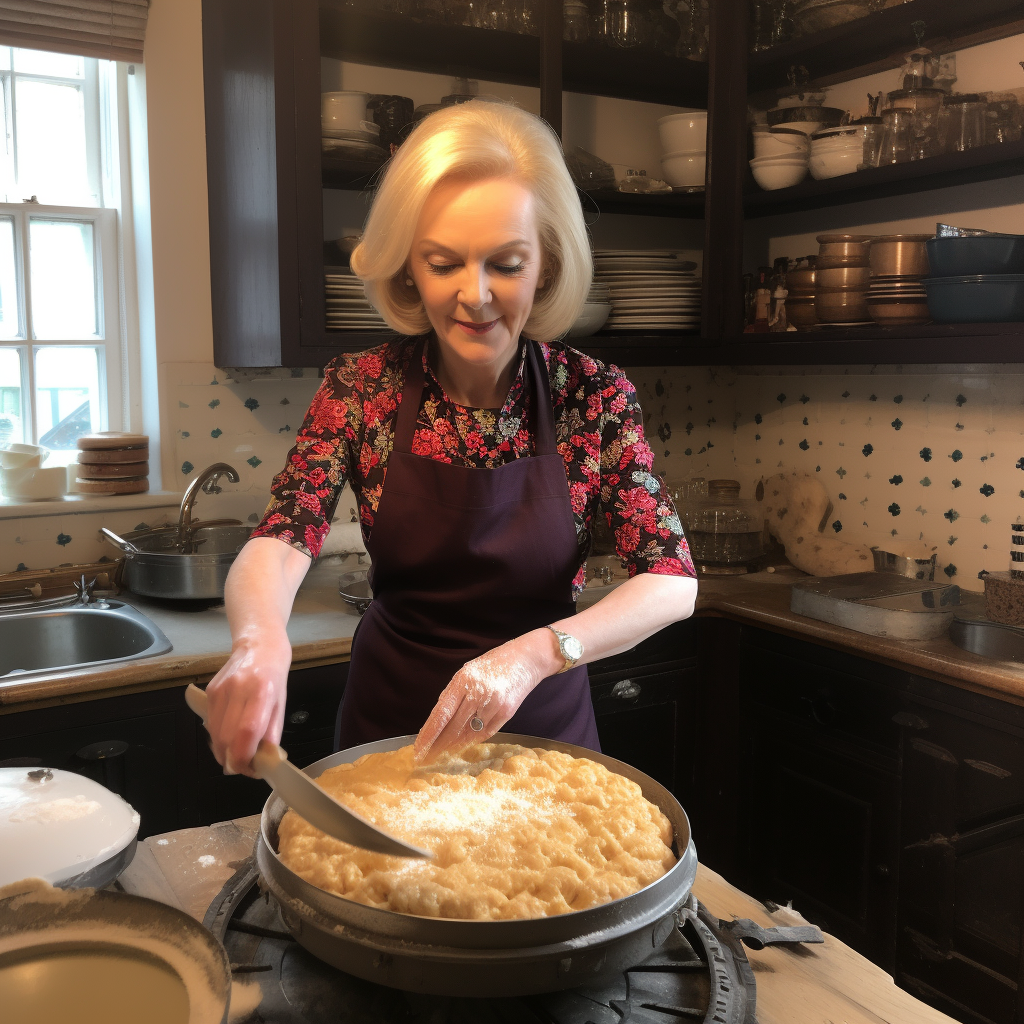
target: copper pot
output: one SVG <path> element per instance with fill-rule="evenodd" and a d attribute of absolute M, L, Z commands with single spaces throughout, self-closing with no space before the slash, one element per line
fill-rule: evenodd
<path fill-rule="evenodd" d="M 924 277 L 929 274 L 929 262 L 925 243 L 933 235 L 919 234 L 897 234 L 873 238 L 870 247 L 870 268 L 873 276 L 889 276 Z"/>

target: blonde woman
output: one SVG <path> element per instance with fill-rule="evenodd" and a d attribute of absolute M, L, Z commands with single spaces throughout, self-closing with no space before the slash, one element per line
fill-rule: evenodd
<path fill-rule="evenodd" d="M 291 650 L 285 628 L 296 590 L 322 544 L 340 492 L 349 480 L 358 498 L 361 526 L 371 560 L 374 600 L 359 623 L 336 731 L 337 748 L 415 731 L 421 760 L 506 729 L 600 749 L 585 664 L 622 651 L 692 612 L 698 586 L 675 509 L 654 475 L 634 389 L 622 374 L 559 342 L 582 309 L 593 273 L 582 209 L 556 137 L 542 120 L 511 105 L 474 101 L 428 115 L 391 159 L 351 263 L 369 298 L 400 337 L 363 353 L 340 356 L 329 364 L 283 471 L 274 479 L 268 511 L 232 567 L 225 592 L 233 652 L 208 689 L 214 753 L 227 770 L 246 771 L 260 738 L 280 739 Z M 589 609 L 574 615 L 596 515 L 605 515 L 631 579 Z"/>

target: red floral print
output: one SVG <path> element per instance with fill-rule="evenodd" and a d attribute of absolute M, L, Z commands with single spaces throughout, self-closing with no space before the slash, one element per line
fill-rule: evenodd
<path fill-rule="evenodd" d="M 660 479 L 652 472 L 653 454 L 644 436 L 642 414 L 634 388 L 621 371 L 558 342 L 540 347 L 548 369 L 556 426 L 556 446 L 565 463 L 569 497 L 576 526 L 580 563 L 572 588 L 575 597 L 585 586 L 585 557 L 590 548 L 592 522 L 599 511 L 613 532 L 618 555 L 631 576 L 641 572 L 692 577 L 696 575 L 678 517 Z M 350 480 L 358 499 L 363 539 L 370 536 L 383 487 L 406 370 L 415 345 L 403 337 L 364 352 L 340 356 L 329 364 L 283 469 L 272 481 L 272 499 L 253 536 L 277 537 L 313 557 L 319 554 L 344 483 Z M 413 454 L 471 468 L 488 469 L 535 454 L 523 359 L 502 410 L 471 410 L 451 402 L 434 375 L 424 354 L 425 386 L 412 445 Z"/>

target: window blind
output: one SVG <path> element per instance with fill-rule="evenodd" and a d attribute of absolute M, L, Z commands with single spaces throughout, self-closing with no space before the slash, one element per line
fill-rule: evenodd
<path fill-rule="evenodd" d="M 80 55 L 108 60 L 141 61 L 149 0 L 0 0 L 0 45 L 4 45 Z"/>

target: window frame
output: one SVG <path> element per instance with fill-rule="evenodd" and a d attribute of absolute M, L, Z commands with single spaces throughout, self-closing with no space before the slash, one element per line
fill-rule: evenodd
<path fill-rule="evenodd" d="M 40 349 L 59 347 L 85 347 L 98 349 L 99 408 L 92 424 L 95 430 L 122 430 L 125 404 L 123 390 L 125 357 L 120 305 L 117 210 L 110 208 L 53 206 L 34 203 L 0 203 L 0 216 L 14 221 L 15 267 L 17 279 L 19 329 L 17 338 L 0 339 L 0 349 L 14 349 L 20 353 L 23 437 L 26 443 L 38 443 L 39 433 L 37 406 L 35 356 Z M 94 261 L 98 336 L 86 339 L 37 339 L 33 337 L 30 277 L 31 269 L 29 226 L 32 220 L 57 220 L 90 223 L 93 228 Z"/>

